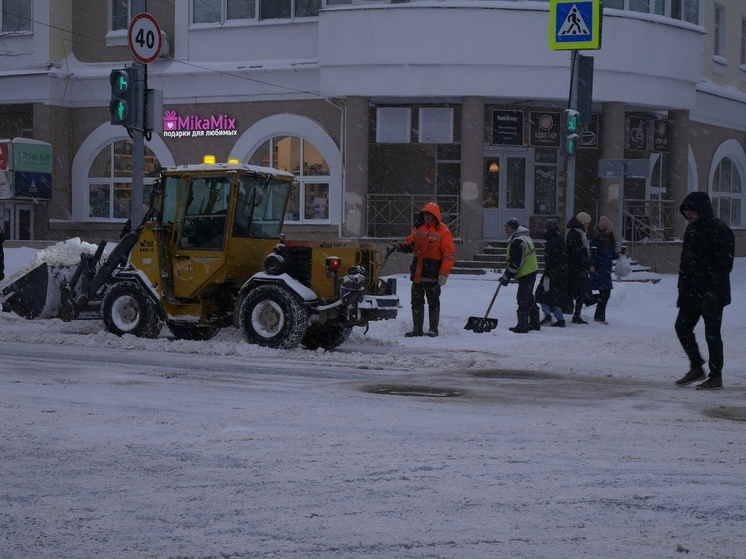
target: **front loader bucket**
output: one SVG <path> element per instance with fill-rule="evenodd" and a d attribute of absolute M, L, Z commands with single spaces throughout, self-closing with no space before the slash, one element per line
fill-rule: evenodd
<path fill-rule="evenodd" d="M 3 306 L 10 310 L 27 319 L 46 318 L 55 318 L 59 316 L 62 282 L 69 282 L 77 267 L 59 266 L 51 266 L 46 263 L 42 263 L 3 289 L 0 298 Z"/>

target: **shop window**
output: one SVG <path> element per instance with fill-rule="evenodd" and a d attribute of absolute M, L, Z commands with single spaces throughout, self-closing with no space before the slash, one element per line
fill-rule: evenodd
<path fill-rule="evenodd" d="M 128 219 L 131 214 L 132 182 L 132 140 L 122 140 L 113 143 L 102 150 L 95 158 L 89 170 L 87 179 L 88 201 L 88 215 L 89 219 L 118 220 Z M 145 147 L 144 159 L 143 202 L 147 204 L 154 179 L 158 174 L 160 166 L 155 155 L 149 148 Z"/>
<path fill-rule="evenodd" d="M 110 17 L 111 15 L 110 25 L 112 31 L 127 30 L 133 15 L 133 8 L 131 0 L 111 0 L 111 6 Z"/>
<path fill-rule="evenodd" d="M 743 180 L 732 158 L 726 157 L 719 162 L 714 174 L 710 193 L 715 216 L 721 219 L 731 227 L 742 227 L 742 203 L 743 195 L 742 190 Z"/>
<path fill-rule="evenodd" d="M 22 33 L 31 32 L 32 14 L 32 4 L 31 0 L 0 0 L 0 15 L 1 29 L 2 33 Z"/>
<path fill-rule="evenodd" d="M 725 52 L 725 23 L 726 11 L 725 7 L 717 4 L 715 4 L 714 11 L 714 25 L 713 52 L 714 56 L 724 56 Z"/>
<path fill-rule="evenodd" d="M 273 168 L 293 173 L 296 178 L 289 200 L 285 218 L 286 223 L 329 222 L 330 188 L 329 169 L 326 161 L 316 147 L 310 142 L 296 136 L 277 136 L 266 142 L 256 150 L 249 160 L 250 164 Z"/>
<path fill-rule="evenodd" d="M 411 134 L 411 111 L 409 108 L 395 107 L 378 107 L 376 111 L 376 143 L 409 143 Z"/>
<path fill-rule="evenodd" d="M 699 6 L 700 0 L 604 0 L 603 5 L 604 8 L 609 8 L 661 15 L 697 24 L 699 20 Z"/>
<path fill-rule="evenodd" d="M 453 134 L 454 112 L 452 108 L 419 108 L 419 129 L 418 142 L 424 143 L 449 144 L 453 142 Z"/>
<path fill-rule="evenodd" d="M 194 0 L 192 5 L 193 7 L 193 15 L 192 19 L 194 23 L 221 23 L 227 20 L 256 19 L 256 0 Z"/>
<path fill-rule="evenodd" d="M 317 17 L 322 6 L 322 0 L 192 0 L 192 22 L 197 23 L 222 23 L 228 20 L 256 20 L 258 15 L 258 20 L 287 19 L 313 17 Z"/>

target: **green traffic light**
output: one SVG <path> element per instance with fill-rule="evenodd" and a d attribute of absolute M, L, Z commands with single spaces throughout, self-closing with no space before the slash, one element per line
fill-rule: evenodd
<path fill-rule="evenodd" d="M 577 131 L 578 130 L 579 122 L 579 116 L 578 114 L 574 114 L 569 117 L 567 124 L 567 131 L 573 133 Z"/>
<path fill-rule="evenodd" d="M 119 122 L 124 122 L 128 115 L 128 109 L 127 104 L 123 101 L 112 101 L 111 112 L 115 119 Z"/>
<path fill-rule="evenodd" d="M 115 87 L 117 92 L 120 93 L 127 91 L 129 84 L 128 80 L 126 75 L 119 74 L 115 81 Z"/>

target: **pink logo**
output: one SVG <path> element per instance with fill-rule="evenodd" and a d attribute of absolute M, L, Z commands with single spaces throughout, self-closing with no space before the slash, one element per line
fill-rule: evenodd
<path fill-rule="evenodd" d="M 178 118 L 176 111 L 165 111 L 163 120 L 163 124 L 164 130 L 174 130 L 177 128 Z"/>

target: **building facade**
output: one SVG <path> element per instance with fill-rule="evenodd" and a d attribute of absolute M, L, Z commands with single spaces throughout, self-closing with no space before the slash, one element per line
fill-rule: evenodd
<path fill-rule="evenodd" d="M 162 28 L 162 55 L 147 66 L 147 87 L 163 90 L 162 131 L 145 140 L 145 194 L 161 166 L 200 162 L 205 154 L 289 170 L 299 182 L 286 214 L 287 236 L 389 240 L 406 235 L 420 206 L 437 199 L 458 240 L 461 258 L 479 251 L 485 241 L 504 237 L 503 224 L 510 216 L 536 229 L 550 215 L 563 221 L 581 209 L 595 217 L 606 214 L 629 241 L 679 238 L 685 228 L 676 208 L 690 190 L 708 191 L 719 214 L 740 234 L 746 225 L 741 194 L 746 176 L 746 4 L 740 0 L 605 0 L 600 49 L 579 52 L 593 61 L 592 103 L 582 126 L 573 173 L 560 148 L 561 114 L 568 106 L 572 53 L 548 47 L 553 28 L 548 1 L 468 0 L 195 0 L 149 2 L 147 8 Z M 27 138 L 52 145 L 50 198 L 17 197 L 13 184 L 34 179 L 5 169 L 6 194 L 0 199 L 7 239 L 115 238 L 130 214 L 132 145 L 126 129 L 109 124 L 110 71 L 133 61 L 126 34 L 137 2 L 80 0 L 2 0 L 2 35 L 0 65 L 0 139 Z M 637 160 L 636 173 L 604 173 L 609 160 Z"/>

